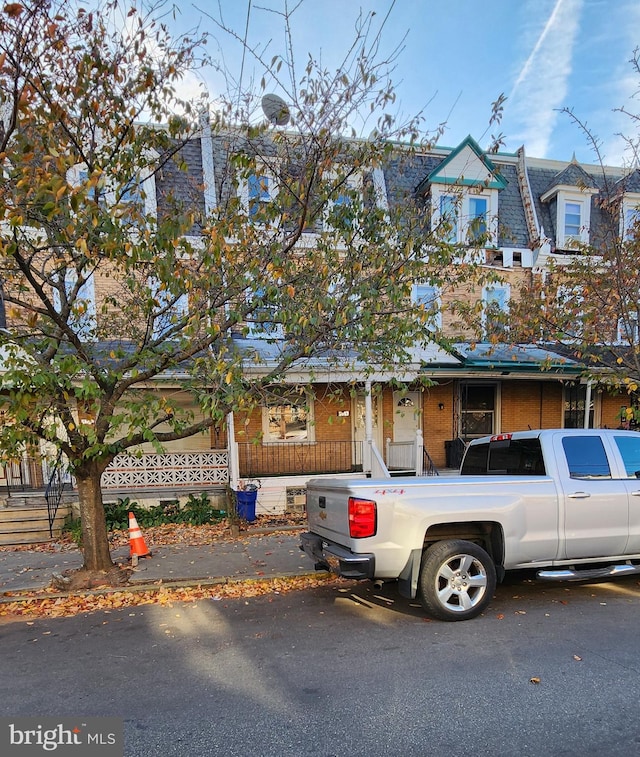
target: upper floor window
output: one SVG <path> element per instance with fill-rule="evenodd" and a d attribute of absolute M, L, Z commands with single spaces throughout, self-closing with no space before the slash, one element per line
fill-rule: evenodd
<path fill-rule="evenodd" d="M 412 294 L 412 300 L 415 304 L 423 307 L 426 315 L 426 327 L 433 330 L 441 329 L 442 319 L 440 310 L 441 306 L 439 290 L 437 286 L 431 284 L 419 282 L 413 285 Z"/>
<path fill-rule="evenodd" d="M 487 232 L 487 221 L 488 203 L 486 197 L 479 197 L 471 196 L 469 200 L 468 230 L 467 234 L 469 242 L 473 243 L 478 242 L 482 244 L 486 238 Z"/>
<path fill-rule="evenodd" d="M 276 181 L 272 172 L 265 166 L 259 165 L 244 174 L 239 184 L 239 193 L 242 204 L 247 215 L 252 222 L 265 224 L 274 220 L 270 215 L 271 211 L 271 204 L 275 199 L 277 194 Z"/>
<path fill-rule="evenodd" d="M 507 283 L 506 285 L 492 285 L 484 287 L 483 292 L 483 330 L 486 337 L 499 336 L 503 335 L 508 329 L 508 319 L 510 292 L 510 287 Z"/>
<path fill-rule="evenodd" d="M 640 324 L 637 312 L 631 312 L 625 316 L 618 318 L 616 340 L 618 344 L 627 344 L 636 346 L 640 344 Z"/>
<path fill-rule="evenodd" d="M 170 335 L 171 329 L 188 314 L 188 297 L 186 293 L 178 295 L 171 294 L 159 280 L 152 276 L 147 281 L 153 304 L 152 315 L 152 335 L 154 340 Z"/>
<path fill-rule="evenodd" d="M 78 278 L 77 271 L 68 267 L 60 278 L 58 286 L 54 286 L 52 293 L 53 307 L 59 314 L 67 302 L 71 308 L 67 322 L 81 340 L 87 341 L 93 338 L 96 326 L 96 311 L 94 277 L 92 273 L 74 294 Z M 64 299 L 62 294 L 64 288 Z"/>
<path fill-rule="evenodd" d="M 463 244 L 478 247 L 496 246 L 497 242 L 497 228 L 492 219 L 497 218 L 497 190 L 491 190 L 464 192 L 441 191 L 439 186 L 433 186 L 432 211 L 433 215 L 432 228 L 444 242 L 451 244 Z"/>
<path fill-rule="evenodd" d="M 624 241 L 631 241 L 640 237 L 640 208 L 637 203 L 632 204 L 624 200 L 622 207 L 621 220 L 621 235 Z"/>
<path fill-rule="evenodd" d="M 444 241 L 450 244 L 456 244 L 458 241 L 458 198 L 451 195 L 444 194 L 440 196 L 440 214 L 441 230 Z"/>
<path fill-rule="evenodd" d="M 565 241 L 570 241 L 581 242 L 582 217 L 582 203 L 576 202 L 566 202 L 564 206 L 564 237 Z"/>

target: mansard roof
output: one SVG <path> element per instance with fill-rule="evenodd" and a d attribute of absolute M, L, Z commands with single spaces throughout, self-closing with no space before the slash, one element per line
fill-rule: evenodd
<path fill-rule="evenodd" d="M 640 169 L 636 168 L 632 172 L 618 180 L 615 185 L 616 189 L 619 194 L 626 194 L 631 193 L 636 194 L 640 194 Z"/>
<path fill-rule="evenodd" d="M 598 191 L 598 187 L 594 177 L 578 164 L 574 157 L 570 163 L 563 169 L 554 175 L 545 190 L 541 196 L 541 200 L 545 201 L 552 197 L 562 187 L 574 187 L 583 191 L 589 190 Z"/>

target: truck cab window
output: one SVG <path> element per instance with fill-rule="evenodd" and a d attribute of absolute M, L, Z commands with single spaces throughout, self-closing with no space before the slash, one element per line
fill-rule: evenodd
<path fill-rule="evenodd" d="M 619 436 L 615 436 L 614 439 L 622 458 L 627 476 L 633 478 L 640 478 L 640 433 L 637 437 Z"/>
<path fill-rule="evenodd" d="M 464 459 L 461 474 L 466 475 L 534 475 L 545 476 L 546 472 L 539 438 L 531 439 L 515 439 L 484 443 L 470 446 Z"/>
<path fill-rule="evenodd" d="M 567 436 L 562 439 L 562 443 L 569 469 L 569 473 L 572 478 L 611 478 L 611 473 L 605 450 L 601 439 L 597 436 L 584 435 L 586 436 Z"/>

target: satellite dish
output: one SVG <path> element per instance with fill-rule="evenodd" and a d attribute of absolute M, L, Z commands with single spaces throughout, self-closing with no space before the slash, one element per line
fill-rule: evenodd
<path fill-rule="evenodd" d="M 273 125 L 281 126 L 285 125 L 289 122 L 290 116 L 289 107 L 282 98 L 275 94 L 265 94 L 262 99 L 262 108 L 265 115 Z"/>

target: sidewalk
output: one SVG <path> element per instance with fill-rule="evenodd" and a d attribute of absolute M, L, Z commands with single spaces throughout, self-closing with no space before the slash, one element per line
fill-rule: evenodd
<path fill-rule="evenodd" d="M 151 556 L 139 560 L 129 580 L 129 586 L 163 583 L 194 584 L 221 579 L 236 580 L 258 579 L 280 576 L 315 574 L 313 563 L 299 549 L 299 530 L 289 533 L 242 535 L 234 540 L 222 540 L 206 546 L 194 546 L 178 544 L 153 547 Z M 49 586 L 53 575 L 82 566 L 82 556 L 79 550 L 73 549 L 68 551 L 50 552 L 28 551 L 0 551 L 0 599 L 6 592 L 39 591 Z M 111 552 L 114 562 L 129 563 L 129 547 L 121 547 Z"/>

